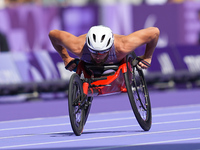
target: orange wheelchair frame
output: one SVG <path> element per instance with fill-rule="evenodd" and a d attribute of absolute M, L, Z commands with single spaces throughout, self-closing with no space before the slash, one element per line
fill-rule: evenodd
<path fill-rule="evenodd" d="M 126 62 L 123 60 L 118 67 L 118 65 L 109 65 L 107 68 L 107 70 L 111 69 L 115 69 L 118 68 L 116 72 L 112 75 L 106 76 L 103 75 L 102 77 L 98 78 L 94 78 L 87 74 L 89 73 L 85 72 L 85 63 L 82 61 L 79 63 L 78 68 L 76 73 L 80 75 L 82 71 L 84 75 L 84 78 L 90 79 L 91 81 L 95 81 L 91 83 L 85 82 L 83 82 L 83 90 L 84 94 L 88 95 L 88 91 L 90 91 L 90 95 L 93 95 L 95 92 L 97 95 L 106 94 L 117 92 L 127 92 L 126 87 L 125 89 L 125 84 L 122 72 L 123 73 L 127 72 L 127 69 Z"/>
<path fill-rule="evenodd" d="M 118 92 L 127 92 L 132 109 L 139 124 L 144 131 L 148 131 L 151 127 L 151 120 L 152 120 L 150 99 L 147 87 L 144 76 L 143 71 L 137 67 L 138 62 L 137 57 L 133 51 L 125 57 L 120 63 L 120 64 L 99 66 L 95 66 L 91 64 L 88 64 L 82 61 L 79 62 L 78 67 L 76 73 L 72 74 L 69 84 L 68 104 L 70 120 L 73 131 L 78 136 L 82 134 L 84 126 L 88 117 L 93 98 L 93 96 Z M 104 73 L 111 70 L 113 71 L 109 73 Z M 100 72 L 99 74 L 94 73 L 96 72 Z"/>

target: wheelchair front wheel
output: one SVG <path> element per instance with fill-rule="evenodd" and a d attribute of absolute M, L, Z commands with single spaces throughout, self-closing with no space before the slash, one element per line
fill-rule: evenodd
<path fill-rule="evenodd" d="M 126 60 L 127 68 L 127 72 L 124 74 L 126 87 L 127 89 L 128 95 L 132 108 L 132 109 L 139 124 L 144 131 L 146 131 L 150 130 L 151 126 L 152 120 L 151 108 L 150 99 L 146 83 L 144 76 L 143 71 L 136 66 L 133 66 L 132 62 L 136 57 L 135 53 L 130 53 L 132 54 L 127 55 Z"/>
<path fill-rule="evenodd" d="M 80 136 L 82 134 L 85 122 L 85 109 L 82 104 L 86 96 L 84 95 L 83 91 L 82 82 L 78 74 L 74 73 L 71 77 L 69 82 L 68 99 L 68 107 L 70 120 L 72 129 L 75 134 L 75 135 Z"/>

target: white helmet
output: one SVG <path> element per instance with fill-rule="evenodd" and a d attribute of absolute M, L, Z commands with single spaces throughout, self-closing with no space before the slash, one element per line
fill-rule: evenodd
<path fill-rule="evenodd" d="M 110 28 L 100 25 L 99 26 L 95 26 L 91 27 L 87 34 L 86 38 L 86 42 L 89 49 L 92 53 L 95 53 L 108 52 L 112 46 L 114 42 L 114 39 L 112 31 Z"/>

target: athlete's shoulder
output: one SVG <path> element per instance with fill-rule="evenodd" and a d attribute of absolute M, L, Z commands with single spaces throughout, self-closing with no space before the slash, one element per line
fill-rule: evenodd
<path fill-rule="evenodd" d="M 117 39 L 115 38 L 119 39 L 124 37 L 125 35 L 116 34 L 112 34 L 114 35 L 114 39 Z"/>
<path fill-rule="evenodd" d="M 84 39 L 86 39 L 86 35 L 88 34 L 81 34 L 83 35 L 79 35 L 78 37 Z"/>

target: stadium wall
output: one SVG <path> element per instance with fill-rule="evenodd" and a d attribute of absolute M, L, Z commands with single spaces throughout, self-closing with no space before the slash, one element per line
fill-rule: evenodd
<path fill-rule="evenodd" d="M 91 26 L 101 24 L 108 26 L 112 29 L 114 33 L 126 35 L 134 31 L 151 26 L 158 27 L 161 32 L 158 44 L 154 56 L 151 68 L 144 72 L 149 85 L 154 88 L 167 88 L 182 87 L 176 85 L 181 85 L 187 88 L 199 87 L 200 61 L 200 50 L 199 43 L 200 21 L 198 15 L 200 8 L 199 3 L 189 2 L 187 3 L 178 4 L 156 5 L 152 6 L 142 5 L 136 6 L 123 4 L 105 5 L 91 5 L 79 7 L 45 7 L 34 5 L 22 5 L 17 7 L 1 9 L 0 14 L 1 21 L 0 26 L 0 32 L 6 35 L 10 48 L 9 52 L 0 52 L 0 95 L 6 95 L 39 91 L 53 91 L 66 90 L 66 85 L 70 77 L 71 73 L 65 69 L 60 57 L 53 48 L 48 37 L 49 30 L 56 29 L 65 30 L 73 34 L 78 35 L 86 33 Z M 135 51 L 140 56 L 144 50 L 144 46 Z"/>

